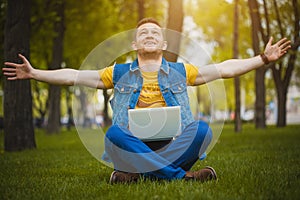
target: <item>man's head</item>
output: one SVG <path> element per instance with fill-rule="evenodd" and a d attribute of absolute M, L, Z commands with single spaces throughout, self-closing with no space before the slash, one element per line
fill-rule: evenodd
<path fill-rule="evenodd" d="M 162 29 L 160 25 L 155 19 L 151 18 L 144 18 L 137 23 L 136 30 L 135 39 L 132 44 L 133 49 L 138 51 L 138 53 L 160 53 L 167 48 L 167 44 L 165 40 L 164 41 L 163 33 Z"/>

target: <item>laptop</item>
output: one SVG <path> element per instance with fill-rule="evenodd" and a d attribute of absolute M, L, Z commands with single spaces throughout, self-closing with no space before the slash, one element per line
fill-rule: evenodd
<path fill-rule="evenodd" d="M 129 129 L 134 136 L 146 142 L 151 141 L 157 141 L 168 140 L 172 139 L 181 133 L 181 123 L 180 106 L 173 106 L 171 107 L 150 108 L 132 109 L 128 110 L 129 124 Z"/>

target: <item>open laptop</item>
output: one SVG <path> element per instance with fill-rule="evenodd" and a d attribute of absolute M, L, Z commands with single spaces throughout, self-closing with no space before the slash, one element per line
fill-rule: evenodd
<path fill-rule="evenodd" d="M 136 109 L 132 109 L 128 110 L 129 124 L 129 129 L 133 134 L 133 135 L 137 137 L 143 141 L 154 141 L 169 140 L 173 138 L 181 133 L 181 123 L 180 106 L 173 106 L 171 107 L 149 108 Z"/>

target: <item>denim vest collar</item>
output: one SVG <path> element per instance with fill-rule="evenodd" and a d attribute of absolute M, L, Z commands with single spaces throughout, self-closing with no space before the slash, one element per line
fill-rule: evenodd
<path fill-rule="evenodd" d="M 164 59 L 166 58 L 162 58 L 162 62 L 161 64 L 160 71 L 161 69 L 164 73 L 169 74 L 169 69 L 170 71 L 169 66 L 168 62 Z M 135 71 L 139 69 L 138 63 L 138 59 L 134 60 L 130 65 L 130 71 L 134 72 Z"/>

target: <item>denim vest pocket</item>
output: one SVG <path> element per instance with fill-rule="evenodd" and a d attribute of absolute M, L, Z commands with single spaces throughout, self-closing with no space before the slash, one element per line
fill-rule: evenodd
<path fill-rule="evenodd" d="M 187 94 L 187 87 L 184 81 L 183 81 L 170 85 L 170 91 L 173 95 L 171 96 L 175 97 L 175 98 L 179 105 L 184 106 L 189 106 L 189 100 Z"/>
<path fill-rule="evenodd" d="M 186 91 L 186 86 L 185 82 L 179 82 L 170 86 L 170 89 L 173 94 L 178 94 L 183 92 Z"/>
<path fill-rule="evenodd" d="M 115 85 L 114 90 L 114 96 L 110 103 L 111 103 L 111 107 L 114 109 L 120 110 L 123 106 L 128 106 L 130 97 L 131 95 L 129 94 L 132 94 L 136 88 L 131 85 L 122 83 L 119 83 Z"/>
<path fill-rule="evenodd" d="M 122 94 L 128 94 L 133 92 L 136 88 L 131 85 L 124 84 L 120 83 L 118 83 L 119 84 L 116 84 L 114 89 L 116 90 L 114 91 L 118 90 L 116 91 Z"/>

